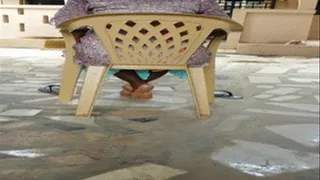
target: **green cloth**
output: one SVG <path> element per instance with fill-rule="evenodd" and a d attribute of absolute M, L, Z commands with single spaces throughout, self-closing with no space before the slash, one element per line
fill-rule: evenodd
<path fill-rule="evenodd" d="M 187 77 L 187 75 L 185 71 L 183 70 L 169 70 L 169 74 L 170 73 L 177 77 L 181 79 L 186 79 Z M 136 71 L 140 78 L 144 80 L 148 79 L 148 78 L 150 75 L 149 70 L 136 70 Z M 108 72 L 107 76 L 111 76 L 115 74 L 121 70 L 115 69 L 110 69 Z M 81 68 L 82 70 L 86 70 L 87 67 L 86 66 L 82 66 Z"/>

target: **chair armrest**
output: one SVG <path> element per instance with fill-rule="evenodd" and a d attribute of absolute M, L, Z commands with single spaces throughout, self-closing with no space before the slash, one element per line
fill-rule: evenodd
<path fill-rule="evenodd" d="M 79 27 L 73 27 L 73 30 L 76 29 L 83 27 L 87 27 L 88 24 L 85 22 L 88 22 L 93 19 L 106 16 L 110 17 L 117 16 L 145 16 L 152 15 L 165 16 L 169 16 L 174 18 L 174 16 L 179 17 L 179 16 L 190 17 L 197 17 L 205 19 L 209 19 L 213 20 L 222 21 L 228 24 L 230 32 L 231 31 L 241 31 L 243 30 L 243 26 L 233 20 L 222 17 L 209 15 L 190 14 L 186 13 L 103 13 L 99 14 L 96 14 L 81 16 L 72 19 L 58 25 L 57 27 L 61 29 L 68 29 L 70 26 L 72 24 Z"/>
<path fill-rule="evenodd" d="M 76 53 L 73 47 L 77 43 L 75 38 L 73 34 L 66 29 L 61 29 L 60 32 L 62 33 L 65 44 L 65 49 L 67 54 L 67 58 L 72 58 L 74 57 Z"/>
<path fill-rule="evenodd" d="M 72 44 L 73 46 L 76 42 L 76 40 L 73 34 L 66 29 L 61 29 L 60 31 L 63 37 L 65 42 L 66 42 L 66 46 L 68 46 L 68 44 L 70 45 Z"/>

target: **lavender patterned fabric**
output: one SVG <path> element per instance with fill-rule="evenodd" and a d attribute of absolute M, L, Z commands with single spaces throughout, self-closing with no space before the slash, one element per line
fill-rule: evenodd
<path fill-rule="evenodd" d="M 219 7 L 215 0 L 68 0 L 67 4 L 56 13 L 51 22 L 52 24 L 57 25 L 73 18 L 90 14 L 107 13 L 132 12 L 161 12 L 203 14 L 219 16 L 228 17 Z M 85 36 L 81 37 L 81 42 L 75 45 L 76 55 L 75 60 L 77 64 L 97 66 L 106 65 L 110 63 L 110 59 L 97 36 L 92 31 L 88 31 Z M 210 60 L 210 55 L 206 48 L 200 47 L 192 56 L 187 63 L 190 66 L 203 66 L 208 64 Z"/>

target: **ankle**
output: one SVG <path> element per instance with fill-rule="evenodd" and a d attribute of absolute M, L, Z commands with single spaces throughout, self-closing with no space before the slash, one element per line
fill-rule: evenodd
<path fill-rule="evenodd" d="M 130 84 L 133 90 L 132 89 L 133 92 L 138 89 L 141 85 L 145 84 L 145 83 L 141 81 L 142 82 L 138 82 L 130 83 Z"/>

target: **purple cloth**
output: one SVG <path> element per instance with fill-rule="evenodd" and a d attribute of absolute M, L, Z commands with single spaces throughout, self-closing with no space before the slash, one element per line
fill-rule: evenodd
<path fill-rule="evenodd" d="M 183 13 L 202 14 L 227 17 L 229 16 L 221 10 L 215 0 L 68 0 L 67 4 L 57 12 L 51 22 L 52 24 L 57 25 L 73 18 L 90 14 L 106 13 L 133 12 L 152 12 Z M 110 59 L 105 50 L 101 42 L 98 38 L 92 31 L 88 31 L 85 36 L 81 38 L 81 43 L 77 43 L 75 46 L 76 54 L 75 60 L 77 64 L 98 66 L 110 64 Z M 203 66 L 209 63 L 211 56 L 205 47 L 200 47 L 192 56 L 187 63 L 190 66 Z"/>

